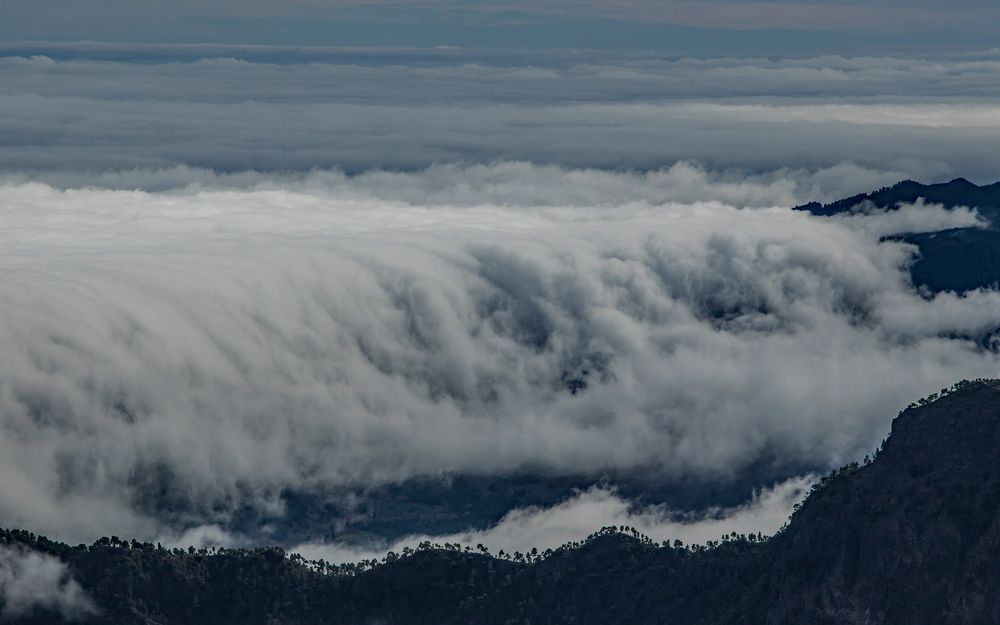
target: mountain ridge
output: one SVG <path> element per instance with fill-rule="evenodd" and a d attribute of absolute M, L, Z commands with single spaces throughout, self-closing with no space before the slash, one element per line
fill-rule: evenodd
<path fill-rule="evenodd" d="M 949 182 L 929 185 L 909 180 L 902 181 L 892 186 L 825 204 L 813 202 L 796 207 L 792 210 L 808 212 L 819 217 L 831 217 L 865 208 L 880 210 L 897 210 L 901 204 L 911 204 L 920 200 L 952 209 L 963 206 L 975 209 L 988 223 L 987 228 L 957 228 L 934 232 L 903 235 L 895 238 L 917 246 L 919 253 L 910 269 L 913 285 L 932 293 L 949 291 L 959 293 L 1000 285 L 1000 182 L 980 187 L 964 178 L 957 178 Z"/>
<path fill-rule="evenodd" d="M 1000 209 L 1000 182 L 987 185 L 978 185 L 960 177 L 947 182 L 927 185 L 910 179 L 867 193 L 862 193 L 829 203 L 811 202 L 795 207 L 794 210 L 806 211 L 818 216 L 831 216 L 851 211 L 867 203 L 877 208 L 886 209 L 896 209 L 900 204 L 913 203 L 921 199 L 928 203 L 940 204 L 948 208 L 965 206 L 983 211 L 990 216 L 995 216 Z"/>
<path fill-rule="evenodd" d="M 57 555 L 103 610 L 99 621 L 110 624 L 343 623 L 402 625 L 521 623 L 733 623 L 769 625 L 856 623 L 888 625 L 1000 623 L 1000 596 L 990 590 L 1000 584 L 1000 383 L 998 380 L 965 381 L 910 406 L 894 419 L 891 433 L 874 457 L 834 472 L 821 482 L 774 537 L 731 536 L 705 547 L 656 544 L 628 528 L 607 528 L 586 540 L 537 557 L 498 558 L 452 545 L 387 557 L 383 564 L 339 567 L 306 561 L 275 548 L 210 552 L 170 550 L 107 538 L 90 547 L 72 547 L 13 530 L 0 533 L 0 543 Z M 52 613 L 35 613 L 9 622 L 29 624 L 54 622 Z"/>

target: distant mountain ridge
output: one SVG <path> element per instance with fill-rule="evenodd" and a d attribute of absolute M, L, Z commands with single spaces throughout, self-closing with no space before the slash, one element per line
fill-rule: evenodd
<path fill-rule="evenodd" d="M 989 224 L 987 228 L 959 228 L 937 232 L 903 235 L 901 239 L 918 247 L 921 255 L 910 269 L 914 285 L 932 292 L 952 291 L 959 293 L 982 288 L 991 288 L 1000 283 L 1000 182 L 985 186 L 979 186 L 963 178 L 958 178 L 946 183 L 927 185 L 909 180 L 869 193 L 861 194 L 827 204 L 813 202 L 794 208 L 820 216 L 827 217 L 850 212 L 866 206 L 884 210 L 894 210 L 901 204 L 910 204 L 922 199 L 927 203 L 940 204 L 949 209 L 962 206 L 976 209 Z"/>
<path fill-rule="evenodd" d="M 818 485 L 780 533 L 769 540 L 732 535 L 706 548 L 654 543 L 625 528 L 606 529 L 580 544 L 567 546 L 543 557 L 498 558 L 452 545 L 389 558 L 377 566 L 347 567 L 311 566 L 276 549 L 209 553 L 163 549 L 153 545 L 105 539 L 90 547 L 72 547 L 16 531 L 0 531 L 0 543 L 59 556 L 102 611 L 97 621 L 108 624 L 191 625 L 335 623 L 364 625 L 551 624 L 578 625 L 700 623 L 755 625 L 987 625 L 1000 620 L 1000 458 L 1000 380 L 966 382 L 911 406 L 894 420 L 891 434 L 873 459 L 835 471 Z M 34 624 L 58 622 L 56 613 L 35 612 L 10 622 Z"/>
<path fill-rule="evenodd" d="M 977 209 L 988 219 L 996 215 L 1000 208 L 1000 182 L 985 186 L 979 186 L 963 178 L 957 178 L 949 182 L 927 185 L 911 180 L 905 180 L 895 184 L 869 193 L 864 193 L 826 204 L 814 202 L 795 207 L 795 210 L 807 211 L 818 216 L 830 216 L 847 212 L 867 203 L 882 209 L 892 209 L 900 204 L 913 203 L 922 198 L 928 203 L 941 204 L 948 208 L 966 206 Z"/>

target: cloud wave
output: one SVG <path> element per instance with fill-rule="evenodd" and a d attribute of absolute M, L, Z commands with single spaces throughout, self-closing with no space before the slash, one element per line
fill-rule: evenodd
<path fill-rule="evenodd" d="M 896 216 L 858 214 L 842 221 L 816 218 L 766 201 L 787 199 L 795 182 L 753 178 L 740 182 L 687 165 L 648 176 L 499 163 L 493 167 L 441 167 L 415 174 L 373 173 L 357 178 L 320 172 L 296 182 L 257 174 L 223 184 L 195 170 L 196 185 L 156 192 L 54 187 L 32 181 L 2 185 L 0 359 L 0 520 L 73 540 L 113 533 L 144 538 L 224 522 L 240 505 L 275 506 L 283 489 L 366 488 L 415 476 L 457 473 L 488 475 L 524 470 L 555 474 L 643 471 L 665 476 L 728 476 L 762 460 L 828 468 L 872 449 L 887 431 L 889 417 L 907 403 L 964 377 L 995 376 L 999 358 L 979 340 L 1000 327 L 1000 294 L 989 291 L 922 298 L 907 281 L 913 248 L 879 238 L 895 230 L 976 224 L 976 214 L 922 205 L 901 208 Z M 678 202 L 655 190 L 677 187 Z"/>

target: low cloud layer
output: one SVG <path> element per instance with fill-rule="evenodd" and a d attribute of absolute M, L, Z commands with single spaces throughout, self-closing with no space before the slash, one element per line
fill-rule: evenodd
<path fill-rule="evenodd" d="M 624 172 L 504 161 L 477 165 L 438 163 L 418 172 L 370 171 L 349 175 L 340 170 L 318 170 L 261 174 L 254 171 L 222 173 L 208 169 L 183 166 L 152 169 L 111 170 L 95 174 L 67 171 L 42 174 L 0 173 L 0 182 L 14 186 L 36 181 L 65 190 L 75 190 L 74 197 L 89 197 L 79 189 L 93 186 L 101 189 L 163 191 L 190 196 L 203 192 L 244 191 L 294 192 L 303 196 L 333 197 L 360 206 L 370 203 L 466 208 L 469 215 L 477 209 L 495 206 L 516 209 L 547 209 L 566 220 L 593 218 L 595 214 L 640 210 L 651 205 L 716 201 L 739 208 L 799 205 L 815 199 L 838 199 L 855 193 L 858 188 L 876 188 L 896 182 L 904 175 L 890 170 L 868 169 L 846 162 L 816 170 L 789 167 L 753 174 L 738 170 L 713 171 L 693 162 L 680 162 L 656 170 Z M 909 219 L 913 212 L 881 216 L 890 220 Z M 943 219 L 966 219 L 957 213 L 940 213 Z M 873 215 L 857 223 L 874 224 Z"/>
<path fill-rule="evenodd" d="M 297 546 L 292 550 L 312 560 L 323 559 L 331 563 L 354 562 L 382 558 L 389 550 L 401 554 L 404 548 L 416 549 L 423 542 L 457 544 L 474 548 L 481 544 L 495 554 L 502 550 L 512 555 L 516 552 L 527 553 L 534 548 L 541 552 L 580 540 L 605 526 L 624 526 L 633 528 L 657 542 L 681 540 L 685 544 L 704 544 L 732 533 L 772 535 L 788 520 L 796 504 L 802 500 L 815 480 L 811 475 L 794 479 L 755 494 L 751 501 L 737 508 L 707 510 L 696 518 L 688 518 L 663 506 L 636 507 L 612 490 L 596 487 L 586 490 L 559 504 L 548 508 L 529 508 L 512 510 L 496 525 L 487 529 L 439 536 L 419 535 L 411 536 L 387 545 L 359 545 L 312 543 Z"/>
<path fill-rule="evenodd" d="M 64 562 L 52 556 L 0 545 L 0 617 L 14 619 L 28 615 L 37 610 L 57 613 L 67 620 L 81 620 L 97 613 L 96 607 L 77 582 L 72 578 Z"/>
<path fill-rule="evenodd" d="M 996 103 L 1000 55 L 997 51 L 932 58 L 859 57 L 678 59 L 636 54 L 600 55 L 584 52 L 518 53 L 453 50 L 429 51 L 289 50 L 247 47 L 9 46 L 0 49 L 0 170 L 97 175 L 107 171 L 188 166 L 227 171 L 280 171 L 338 167 L 352 173 L 375 169 L 420 170 L 441 162 L 488 163 L 497 160 L 523 160 L 574 167 L 658 169 L 687 158 L 715 170 L 775 171 L 792 163 L 810 171 L 852 162 L 866 169 L 926 180 L 962 176 L 986 182 L 1000 169 L 994 147 L 1000 137 Z"/>
<path fill-rule="evenodd" d="M 920 297 L 907 281 L 913 248 L 879 238 L 895 232 L 975 224 L 976 214 L 920 204 L 897 213 L 824 220 L 766 202 L 788 199 L 799 183 L 778 176 L 739 180 L 686 165 L 646 176 L 502 163 L 490 167 L 440 167 L 413 174 L 370 173 L 356 179 L 322 171 L 303 178 L 259 175 L 217 179 L 200 172 L 171 192 L 60 188 L 30 181 L 1 186 L 0 340 L 5 356 L 0 363 L 0 522 L 75 540 L 113 533 L 143 538 L 218 523 L 243 504 L 275 508 L 281 490 L 375 485 L 421 475 L 492 474 L 529 470 L 553 474 L 639 470 L 665 476 L 728 477 L 763 459 L 826 468 L 856 458 L 877 445 L 899 408 L 962 377 L 995 376 L 1000 359 L 979 341 L 1000 326 L 1000 293 Z M 655 193 L 673 184 L 681 201 Z"/>

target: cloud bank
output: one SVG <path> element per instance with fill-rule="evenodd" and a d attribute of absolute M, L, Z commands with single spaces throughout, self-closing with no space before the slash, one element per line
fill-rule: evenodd
<path fill-rule="evenodd" d="M 687 165 L 643 175 L 515 164 L 464 167 L 443 166 L 412 174 L 371 172 L 355 179 L 330 171 L 292 179 L 259 175 L 213 178 L 193 169 L 191 183 L 159 192 L 54 187 L 36 182 L 12 182 L 0 187 L 0 295 L 5 303 L 0 322 L 0 462 L 0 520 L 72 540 L 113 534 L 152 538 L 225 521 L 242 504 L 279 509 L 283 489 L 366 488 L 419 475 L 641 471 L 663 476 L 726 477 L 763 460 L 825 468 L 856 458 L 878 444 L 897 409 L 960 378 L 997 375 L 998 356 L 980 345 L 1000 324 L 1000 293 L 920 297 L 907 280 L 913 248 L 879 238 L 897 231 L 975 224 L 975 212 L 922 205 L 904 207 L 893 217 L 875 214 L 828 221 L 767 203 L 792 196 L 797 183 L 773 176 L 742 181 Z M 179 172 L 134 173 L 139 181 Z"/>
<path fill-rule="evenodd" d="M 96 607 L 77 582 L 73 580 L 65 564 L 52 556 L 0 545 L 0 617 L 14 619 L 27 615 L 38 609 L 55 612 L 67 620 L 78 620 L 96 614 Z"/>
<path fill-rule="evenodd" d="M 678 59 L 636 54 L 598 56 L 584 52 L 520 53 L 453 50 L 398 52 L 324 49 L 294 53 L 270 48 L 201 46 L 147 48 L 8 46 L 0 61 L 0 171 L 97 175 L 109 170 L 152 169 L 186 166 L 233 172 L 247 170 L 281 171 L 336 167 L 352 173 L 375 169 L 421 170 L 441 162 L 489 163 L 498 160 L 521 160 L 580 168 L 659 169 L 681 160 L 699 161 L 712 170 L 776 171 L 793 163 L 806 170 L 825 169 L 847 161 L 882 174 L 886 184 L 894 174 L 926 180 L 962 176 L 987 181 L 1000 169 L 995 150 L 1000 127 L 996 103 L 1000 55 L 996 52 L 928 58 L 863 57 Z"/>

